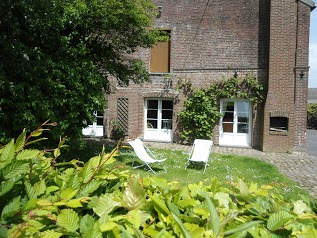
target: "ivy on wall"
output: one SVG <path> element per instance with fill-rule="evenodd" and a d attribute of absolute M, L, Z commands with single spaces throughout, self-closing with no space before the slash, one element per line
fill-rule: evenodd
<path fill-rule="evenodd" d="M 263 87 L 254 76 L 245 76 L 247 77 L 239 78 L 233 77 L 219 81 L 216 81 L 207 88 L 195 90 L 192 86 L 191 82 L 187 80 L 179 81 L 178 88 L 183 90 L 184 94 L 187 98 L 184 104 L 184 109 L 179 114 L 179 119 L 182 125 L 182 130 L 180 135 L 183 140 L 189 142 L 195 139 L 195 138 L 208 139 L 212 138 L 213 134 L 213 128 L 219 120 L 221 116 L 220 109 L 220 99 L 231 98 L 248 99 L 255 105 L 263 101 L 264 99 L 264 89 Z"/>

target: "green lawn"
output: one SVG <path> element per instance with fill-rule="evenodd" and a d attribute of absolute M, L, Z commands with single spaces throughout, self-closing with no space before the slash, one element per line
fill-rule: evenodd
<path fill-rule="evenodd" d="M 221 182 L 230 186 L 231 181 L 236 181 L 240 177 L 248 183 L 256 183 L 260 186 L 265 185 L 272 185 L 281 191 L 285 198 L 300 199 L 302 195 L 309 196 L 308 192 L 304 190 L 296 183 L 279 172 L 277 168 L 273 165 L 257 159 L 244 156 L 220 154 L 211 153 L 209 165 L 203 174 L 203 166 L 191 166 L 185 169 L 185 165 L 189 155 L 189 151 L 171 150 L 167 150 L 151 148 L 151 151 L 156 155 L 157 159 L 167 158 L 162 164 L 166 167 L 168 172 L 165 174 L 160 165 L 152 165 L 153 169 L 157 172 L 156 176 L 179 182 L 181 186 L 206 180 L 207 184 L 209 180 L 215 177 Z M 120 153 L 117 157 L 117 162 L 114 166 L 118 166 L 124 170 L 131 170 L 131 173 L 140 174 L 141 177 L 153 176 L 154 174 L 143 167 L 135 169 L 132 169 L 132 162 L 134 157 L 136 163 L 142 163 L 136 156 L 133 150 L 128 146 L 120 149 Z M 84 150 L 82 150 L 78 156 L 83 160 L 100 153 L 102 146 L 100 143 L 88 143 Z M 107 150 L 111 150 L 110 146 Z"/>

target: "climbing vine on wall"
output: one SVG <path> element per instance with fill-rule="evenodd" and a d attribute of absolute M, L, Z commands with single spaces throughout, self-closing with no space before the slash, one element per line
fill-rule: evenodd
<path fill-rule="evenodd" d="M 183 89 L 184 93 L 187 98 L 184 104 L 184 109 L 179 114 L 179 119 L 182 125 L 182 130 L 180 134 L 181 138 L 185 141 L 191 141 L 196 138 L 207 139 L 212 138 L 212 133 L 214 127 L 221 117 L 220 109 L 220 99 L 229 98 L 249 99 L 254 105 L 263 101 L 264 99 L 264 89 L 263 87 L 254 76 L 245 76 L 247 77 L 239 78 L 233 77 L 212 83 L 208 88 L 194 90 L 190 81 L 186 80 L 180 81 L 178 85 L 178 89 Z"/>

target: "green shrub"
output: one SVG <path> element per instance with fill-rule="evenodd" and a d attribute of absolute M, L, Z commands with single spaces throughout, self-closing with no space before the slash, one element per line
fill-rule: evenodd
<path fill-rule="evenodd" d="M 308 104 L 307 107 L 307 127 L 310 128 L 317 129 L 317 103 L 313 103 L 315 104 Z"/>
<path fill-rule="evenodd" d="M 181 81 L 179 84 L 179 88 L 184 90 L 184 95 L 188 97 L 184 104 L 184 109 L 179 114 L 179 118 L 182 125 L 182 130 L 180 134 L 182 139 L 189 142 L 194 140 L 195 138 L 208 139 L 212 138 L 212 132 L 214 127 L 219 120 L 221 116 L 219 108 L 220 103 L 220 99 L 229 98 L 246 98 L 255 104 L 262 102 L 264 98 L 264 91 L 263 87 L 254 76 L 247 76 L 243 78 L 239 78 L 233 77 L 212 83 L 209 88 L 194 90 L 190 82 L 186 81 Z"/>
<path fill-rule="evenodd" d="M 161 237 L 295 237 L 316 237 L 317 229 L 316 203 L 310 200 L 287 201 L 269 185 L 258 187 L 255 183 L 247 184 L 241 180 L 231 184 L 231 188 L 225 188 L 215 179 L 205 183 L 191 184 L 185 187 L 179 187 L 179 183 L 155 177 L 140 178 L 136 176 L 129 176 L 129 172 L 112 165 L 119 150 L 119 145 L 107 155 L 103 149 L 100 155 L 93 157 L 85 163 L 77 160 L 58 163 L 61 148 L 65 146 L 63 139 L 57 148 L 51 151 L 26 148 L 31 144 L 42 139 L 36 139 L 45 129 L 39 128 L 26 137 L 25 130 L 15 141 L 13 140 L 0 149 L 0 177 L 1 181 L 0 194 L 1 202 L 0 237 Z"/>
<path fill-rule="evenodd" d="M 120 126 L 118 122 L 115 121 L 114 123 L 113 121 L 113 125 L 112 130 L 110 136 L 110 138 L 116 141 L 121 140 L 123 140 L 126 135 L 126 131 Z"/>

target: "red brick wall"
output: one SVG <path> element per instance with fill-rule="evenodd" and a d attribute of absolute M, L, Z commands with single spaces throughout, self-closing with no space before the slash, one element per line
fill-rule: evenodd
<path fill-rule="evenodd" d="M 302 151 L 306 151 L 306 137 L 307 115 L 307 111 L 306 107 L 307 103 L 308 87 L 308 61 L 309 37 L 310 15 L 310 8 L 302 2 L 299 2 L 298 9 L 297 46 L 295 71 L 295 112 L 296 110 L 295 137 L 294 146 L 296 150 Z"/>
<path fill-rule="evenodd" d="M 179 79 L 190 79 L 196 88 L 208 87 L 212 81 L 233 76 L 236 71 L 240 77 L 250 73 L 254 75 L 269 89 L 266 103 L 254 107 L 253 115 L 252 146 L 266 150 L 275 150 L 277 146 L 283 151 L 288 150 L 294 145 L 304 144 L 303 119 L 307 115 L 301 110 L 303 102 L 300 98 L 305 97 L 306 93 L 304 89 L 307 82 L 307 74 L 304 76 L 306 80 L 298 82 L 294 75 L 297 21 L 297 2 L 292 0 L 271 1 L 261 0 L 249 1 L 245 0 L 225 1 L 215 0 L 211 1 L 205 0 L 154 0 L 155 4 L 162 7 L 161 17 L 155 20 L 154 28 L 171 29 L 171 74 L 151 74 L 151 83 L 140 85 L 131 84 L 126 88 L 118 87 L 114 79 L 112 83 L 113 93 L 108 96 L 108 106 L 109 122 L 116 120 L 117 98 L 124 97 L 129 99 L 129 137 L 142 137 L 144 124 L 144 97 L 160 97 L 174 98 L 174 140 L 177 141 L 179 129 L 177 115 L 182 108 L 185 98 L 181 91 L 177 90 L 176 85 Z M 269 134 L 269 115 L 272 110 L 282 110 L 288 113 L 290 121 L 290 128 L 287 136 L 278 136 Z M 134 56 L 144 60 L 149 67 L 150 49 L 141 49 Z M 298 62 L 302 62 L 308 49 L 307 42 L 303 39 L 297 43 L 302 46 L 302 53 L 297 54 Z M 301 24 L 306 27 L 310 7 L 300 5 L 301 11 L 303 15 Z M 219 131 L 218 125 L 214 130 L 214 143 L 218 145 Z M 298 101 L 294 103 L 295 97 L 294 86 L 298 95 Z M 301 34 L 307 35 L 307 28 L 301 29 Z M 303 117 L 295 117 L 295 110 Z M 295 129 L 299 139 L 294 140 Z M 304 62 L 296 64 L 301 66 L 308 65 Z M 111 128 L 107 128 L 108 136 Z"/>
<path fill-rule="evenodd" d="M 310 8 L 299 1 L 282 0 L 280 1 L 271 1 L 270 34 L 270 43 L 269 70 L 268 91 L 264 114 L 263 151 L 287 152 L 295 149 L 304 148 L 306 142 L 305 137 L 307 89 L 307 78 L 302 80 L 298 78 L 297 66 L 307 67 L 308 63 L 307 61 L 308 41 L 309 14 Z M 278 114 L 284 115 L 289 118 L 288 133 L 270 132 L 270 116 Z"/>

